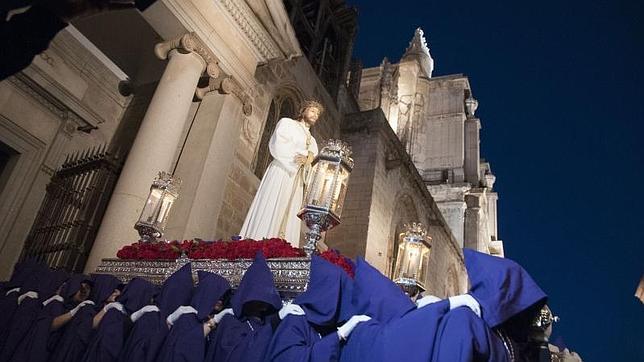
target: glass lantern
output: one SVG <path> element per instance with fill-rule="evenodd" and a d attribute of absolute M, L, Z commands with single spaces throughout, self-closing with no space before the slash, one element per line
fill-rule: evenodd
<path fill-rule="evenodd" d="M 427 232 L 421 223 L 405 224 L 406 231 L 399 235 L 399 245 L 395 262 L 394 275 L 394 282 L 397 284 L 412 298 L 426 289 L 422 281 L 426 278 L 426 270 L 429 260 L 431 249 L 431 237 L 427 236 Z"/>
<path fill-rule="evenodd" d="M 161 171 L 151 185 L 149 194 L 144 207 L 139 218 L 134 227 L 139 233 L 141 242 L 155 242 L 164 235 L 163 234 L 171 207 L 178 197 L 180 184 L 180 179 L 176 179 L 166 172 Z"/>
<path fill-rule="evenodd" d="M 350 146 L 340 140 L 328 140 L 313 162 L 311 173 L 302 208 L 298 215 L 306 224 L 310 231 L 306 233 L 306 243 L 304 248 L 309 257 L 316 249 L 317 242 L 321 239 L 321 233 L 337 226 L 340 222 L 350 174 L 353 168 L 354 163 L 351 157 L 352 153 Z"/>

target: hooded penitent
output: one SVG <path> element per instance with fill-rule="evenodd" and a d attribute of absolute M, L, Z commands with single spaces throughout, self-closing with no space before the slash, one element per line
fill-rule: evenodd
<path fill-rule="evenodd" d="M 92 336 L 92 320 L 95 315 L 103 306 L 106 300 L 119 285 L 120 281 L 116 277 L 106 274 L 95 274 L 91 276 L 92 288 L 90 298 L 96 306 L 88 305 L 80 309 L 72 319 L 66 325 L 58 342 L 54 348 L 54 352 L 48 361 L 53 362 L 79 361 L 85 352 Z M 76 292 L 72 290 L 68 290 L 69 299 Z"/>
<path fill-rule="evenodd" d="M 155 361 L 164 339 L 169 331 L 166 322 L 167 316 L 182 305 L 187 305 L 190 301 L 193 287 L 192 282 L 192 273 L 191 264 L 188 263 L 170 276 L 164 283 L 159 294 L 155 298 L 156 305 L 149 305 L 145 306 L 131 315 L 131 319 L 134 324 L 119 358 L 121 362 L 132 362 Z"/>
<path fill-rule="evenodd" d="M 6 292 L 12 289 L 21 287 L 31 273 L 34 267 L 38 265 L 36 261 L 30 259 L 22 261 L 15 264 L 14 269 L 9 281 L 3 284 L 4 292 L 0 296 L 0 300 L 4 297 Z"/>
<path fill-rule="evenodd" d="M 75 293 L 79 290 L 81 281 L 88 279 L 90 277 L 80 274 L 75 274 L 68 279 L 63 286 L 60 293 L 45 300 L 42 309 L 38 314 L 35 321 L 25 336 L 20 342 L 13 355 L 11 361 L 38 362 L 45 362 L 51 354 L 64 328 L 61 328 L 55 331 L 50 330 L 52 323 L 55 318 L 67 312 L 65 300 L 71 299 Z"/>
<path fill-rule="evenodd" d="M 443 318 L 449 310 L 449 300 L 444 300 L 416 309 L 410 298 L 403 293 L 399 287 L 360 258 L 358 262 L 359 267 L 356 277 L 356 288 L 358 292 L 354 294 L 354 302 L 358 307 L 355 314 L 366 314 L 371 316 L 375 319 L 363 324 L 359 324 L 350 336 L 342 356 L 342 361 L 358 361 L 362 360 L 390 362 L 404 361 L 409 362 L 424 362 L 432 359 L 433 344 L 438 326 Z"/>
<path fill-rule="evenodd" d="M 311 260 L 311 270 L 310 279 L 307 290 L 295 299 L 293 303 L 299 305 L 305 312 L 305 316 L 289 315 L 279 324 L 267 352 L 267 361 L 304 362 L 311 361 L 335 361 L 339 360 L 340 342 L 336 328 L 342 317 L 347 315 L 346 309 L 350 308 L 353 282 L 345 272 L 336 266 L 319 257 L 314 255 Z"/>
<path fill-rule="evenodd" d="M 162 362 L 200 362 L 204 360 L 206 344 L 203 327 L 203 324 L 213 309 L 214 306 L 230 288 L 229 282 L 220 276 L 213 273 L 198 271 L 199 283 L 195 289 L 189 306 L 184 306 L 180 307 L 186 312 L 177 317 L 165 340 L 156 360 Z"/>
<path fill-rule="evenodd" d="M 278 322 L 277 311 L 281 308 L 282 304 L 279 294 L 275 287 L 272 274 L 263 255 L 259 251 L 253 262 L 244 275 L 236 292 L 230 301 L 235 315 L 228 315 L 223 318 L 215 330 L 209 334 L 214 337 L 209 342 L 205 362 L 246 362 L 263 361 L 268 346 L 272 337 L 274 328 L 273 324 Z M 247 316 L 248 306 L 262 304 L 265 309 L 261 316 Z"/>
<path fill-rule="evenodd" d="M 354 329 L 341 353 L 341 361 L 375 361 L 382 360 L 384 355 L 383 334 L 387 327 L 397 322 L 406 314 L 416 308 L 409 297 L 394 283 L 377 270 L 367 263 L 364 259 L 359 257 L 357 262 L 352 300 L 353 309 L 351 315 L 369 315 L 371 320 L 360 324 Z"/>
<path fill-rule="evenodd" d="M 14 274 L 9 282 L 5 286 L 6 291 L 0 298 L 0 309 L 3 313 L 0 313 L 0 349 L 1 351 L 8 337 L 11 325 L 11 321 L 18 307 L 18 300 L 19 296 L 29 291 L 35 292 L 35 290 L 38 285 L 40 279 L 47 270 L 45 266 L 34 261 L 26 261 L 16 267 Z"/>
<path fill-rule="evenodd" d="M 458 308 L 449 312 L 440 324 L 435 344 L 433 361 L 509 361 L 512 354 L 519 358 L 507 338 L 503 339 L 501 330 L 504 324 L 546 303 L 547 296 L 521 266 L 508 259 L 492 256 L 464 248 L 465 262 L 471 285 L 470 293 L 481 305 L 481 319 L 467 308 Z"/>
<path fill-rule="evenodd" d="M 18 305 L 11 319 L 9 330 L 4 341 L 0 354 L 0 361 L 9 361 L 14 353 L 18 345 L 28 332 L 42 308 L 42 302 L 46 300 L 53 295 L 60 285 L 65 281 L 67 274 L 61 271 L 52 271 L 44 265 L 36 269 L 39 270 L 32 275 L 24 285 L 21 295 L 18 299 Z"/>
<path fill-rule="evenodd" d="M 131 323 L 129 315 L 150 303 L 155 291 L 155 286 L 143 278 L 132 278 L 116 301 L 123 307 L 112 308 L 107 311 L 101 320 L 84 356 L 83 360 L 89 362 L 110 362 L 117 361 L 126 338 L 131 327 Z"/>

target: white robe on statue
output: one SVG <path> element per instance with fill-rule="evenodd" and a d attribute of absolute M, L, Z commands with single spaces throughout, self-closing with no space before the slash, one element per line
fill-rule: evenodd
<path fill-rule="evenodd" d="M 288 118 L 281 118 L 278 123 L 269 143 L 269 149 L 273 159 L 267 168 L 240 232 L 241 237 L 259 240 L 265 238 L 282 237 L 295 246 L 300 245 L 300 232 L 302 223 L 297 214 L 302 206 L 306 170 L 305 166 L 300 167 L 293 161 L 296 155 L 317 155 L 318 149 L 316 142 L 305 123 Z M 307 138 L 310 142 L 307 147 Z"/>

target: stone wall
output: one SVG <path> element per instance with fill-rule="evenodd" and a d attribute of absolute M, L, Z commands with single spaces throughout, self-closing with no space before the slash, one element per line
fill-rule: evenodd
<path fill-rule="evenodd" d="M 326 242 L 330 247 L 335 248 L 352 257 L 362 256 L 373 265 L 387 275 L 391 274 L 395 241 L 397 234 L 403 230 L 403 224 L 411 222 L 420 222 L 428 227 L 428 233 L 432 238 L 432 252 L 428 266 L 429 272 L 425 279 L 429 292 L 439 296 L 445 296 L 463 292 L 466 288 L 465 273 L 461 251 L 411 160 L 380 110 L 368 111 L 346 115 L 342 129 L 342 138 L 351 144 L 354 152 L 355 167 L 351 175 L 341 225 L 327 234 Z"/>
<path fill-rule="evenodd" d="M 0 178 L 0 279 L 6 278 L 18 257 L 45 195 L 45 188 L 54 172 L 62 163 L 67 154 L 83 151 L 110 142 L 131 99 L 118 93 L 118 84 L 124 77 L 113 70 L 87 48 L 72 30 L 66 29 L 58 34 L 48 50 L 37 56 L 28 68 L 0 83 L 0 141 L 13 153 Z"/>

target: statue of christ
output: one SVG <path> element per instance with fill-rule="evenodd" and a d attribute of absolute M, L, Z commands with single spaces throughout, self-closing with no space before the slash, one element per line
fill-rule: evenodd
<path fill-rule="evenodd" d="M 317 121 L 323 110 L 322 105 L 315 101 L 307 101 L 302 105 L 297 119 L 285 118 L 280 119 L 269 142 L 269 149 L 273 158 L 264 175 L 241 230 L 240 235 L 245 238 L 257 239 L 278 237 L 285 239 L 295 245 L 299 245 L 301 222 L 297 215 L 301 207 L 311 164 L 318 151 L 317 143 L 310 133 L 310 129 Z"/>

